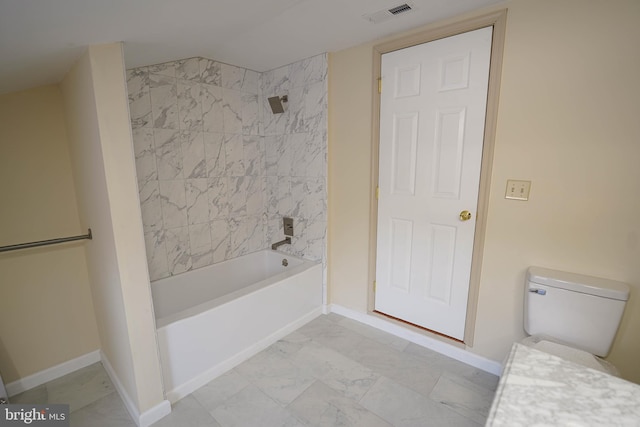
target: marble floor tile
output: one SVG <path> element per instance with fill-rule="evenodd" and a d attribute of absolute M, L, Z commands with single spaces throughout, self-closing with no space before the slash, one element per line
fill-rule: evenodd
<path fill-rule="evenodd" d="M 308 369 L 301 365 L 297 365 L 279 355 L 263 351 L 240 365 L 236 367 L 237 372 L 246 378 L 268 396 L 281 405 L 285 406 L 291 402 L 313 383 L 315 379 L 311 374 Z"/>
<path fill-rule="evenodd" d="M 112 393 L 70 414 L 70 427 L 136 427 L 118 393 Z"/>
<path fill-rule="evenodd" d="M 381 377 L 368 393 L 364 396 L 360 403 L 368 409 L 396 427 L 407 427 L 422 426 L 426 427 L 461 426 L 480 426 L 473 421 L 458 414 L 443 404 L 438 403 L 386 377 Z"/>
<path fill-rule="evenodd" d="M 272 354 L 277 354 L 284 357 L 290 357 L 298 351 L 307 343 L 311 342 L 311 338 L 297 332 L 293 332 L 270 346 L 265 351 Z"/>
<path fill-rule="evenodd" d="M 347 355 L 354 360 L 378 373 L 394 380 L 428 397 L 436 383 L 442 372 L 440 369 L 422 361 L 418 358 L 372 340 L 365 339 L 360 341 L 358 346 Z"/>
<path fill-rule="evenodd" d="M 197 390 L 174 405 L 171 414 L 156 423 L 153 427 L 238 426 L 278 427 L 283 426 L 478 426 L 484 423 L 494 395 L 498 377 L 386 333 L 335 314 L 330 314 L 315 319 L 246 361 Z M 131 427 L 135 425 L 101 364 L 97 363 L 11 398 L 12 403 L 68 403 L 71 407 L 71 427 Z"/>
<path fill-rule="evenodd" d="M 346 328 L 382 344 L 388 345 L 397 350 L 402 351 L 409 345 L 409 341 L 395 336 L 370 326 L 351 319 L 342 317 L 338 324 Z"/>
<path fill-rule="evenodd" d="M 382 427 L 391 425 L 355 401 L 345 397 L 335 391 L 320 381 L 318 381 L 311 386 L 299 397 L 287 407 L 292 413 L 307 425 L 312 426 L 323 426 L 332 427 L 343 426 Z"/>
<path fill-rule="evenodd" d="M 295 427 L 304 425 L 288 411 L 266 395 L 255 386 L 251 385 L 228 399 L 210 412 L 217 422 L 223 427 L 268 426 Z"/>
<path fill-rule="evenodd" d="M 410 342 L 404 350 L 405 354 L 410 354 L 443 371 L 453 372 L 462 377 L 474 383 L 492 391 L 495 391 L 498 385 L 499 377 L 490 373 L 481 370 L 426 348 Z"/>
<path fill-rule="evenodd" d="M 358 351 L 360 342 L 366 338 L 360 334 L 340 326 L 337 322 L 330 320 L 325 316 L 320 316 L 297 330 L 301 334 L 305 335 L 315 341 L 348 356 L 350 354 Z"/>
<path fill-rule="evenodd" d="M 192 393 L 192 394 L 204 408 L 210 411 L 222 404 L 225 400 L 241 391 L 250 384 L 248 380 L 238 373 L 233 369 L 220 376 Z"/>
<path fill-rule="evenodd" d="M 429 397 L 434 401 L 446 405 L 456 412 L 481 424 L 486 421 L 493 400 L 494 392 L 487 389 L 454 374 L 445 372 L 441 376 Z"/>
<path fill-rule="evenodd" d="M 292 361 L 298 366 L 303 367 L 315 377 L 333 389 L 346 397 L 353 399 L 357 401 L 370 389 L 379 377 L 375 372 L 331 349 L 314 342 L 310 342 L 291 357 Z"/>
<path fill-rule="evenodd" d="M 48 394 L 46 386 L 47 385 L 43 385 L 33 388 L 17 395 L 11 396 L 9 400 L 11 404 L 44 404 L 48 403 Z"/>
<path fill-rule="evenodd" d="M 114 392 L 116 390 L 100 362 L 86 367 L 71 373 L 61 378 L 51 381 L 46 384 L 48 395 L 48 399 L 47 403 L 64 403 L 70 405 L 70 412 L 73 412 L 90 404 Z"/>
<path fill-rule="evenodd" d="M 172 405 L 172 412 L 168 415 L 152 425 L 154 427 L 219 427 L 220 425 L 211 415 L 193 396 L 189 395 Z"/>

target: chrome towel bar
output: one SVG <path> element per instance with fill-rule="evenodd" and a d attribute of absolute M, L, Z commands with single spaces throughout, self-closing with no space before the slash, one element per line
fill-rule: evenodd
<path fill-rule="evenodd" d="M 86 239 L 91 240 L 92 238 L 92 232 L 89 227 L 87 234 L 75 236 L 45 240 L 20 244 L 4 246 L 0 247 L 0 252 L 4 252 L 23 249 L 55 244 L 68 242 Z"/>

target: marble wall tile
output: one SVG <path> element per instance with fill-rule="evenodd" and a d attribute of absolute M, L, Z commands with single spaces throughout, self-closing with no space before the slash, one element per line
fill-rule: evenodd
<path fill-rule="evenodd" d="M 247 216 L 247 202 L 248 188 L 250 181 L 250 177 L 241 176 L 239 177 L 228 177 L 227 197 L 229 206 L 229 218 L 241 218 Z"/>
<path fill-rule="evenodd" d="M 285 176 L 281 177 L 273 176 L 268 176 L 266 179 L 266 193 L 267 201 L 266 206 L 267 214 L 272 217 L 280 216 L 279 217 L 291 215 L 292 208 L 291 187 L 291 177 Z"/>
<path fill-rule="evenodd" d="M 203 113 L 202 104 L 201 85 L 190 81 L 178 80 L 177 85 L 178 110 L 179 118 L 179 125 L 180 129 L 195 131 L 202 131 L 203 123 Z"/>
<path fill-rule="evenodd" d="M 305 257 L 315 261 L 320 261 L 323 259 L 326 240 L 327 221 L 322 218 L 317 217 L 313 219 L 307 220 L 305 226 L 305 235 L 306 239 L 304 251 Z"/>
<path fill-rule="evenodd" d="M 242 178 L 244 179 L 243 188 L 246 188 L 246 207 L 245 211 L 247 216 L 261 216 L 265 211 L 266 180 L 265 176 L 247 176 Z M 232 180 L 235 178 L 229 178 Z"/>
<path fill-rule="evenodd" d="M 192 268 L 197 268 L 209 265 L 213 263 L 213 251 L 210 228 L 210 222 L 205 222 L 205 223 L 189 226 L 189 240 L 192 263 Z"/>
<path fill-rule="evenodd" d="M 179 61 L 173 61 L 160 64 L 152 65 L 148 67 L 150 73 L 175 78 L 176 76 L 176 67 Z"/>
<path fill-rule="evenodd" d="M 260 90 L 260 83 L 261 79 L 260 77 L 260 73 L 252 70 L 244 69 L 244 76 L 241 89 L 243 92 L 253 94 L 259 94 Z"/>
<path fill-rule="evenodd" d="M 156 180 L 151 180 L 147 181 L 141 181 L 139 184 L 139 196 L 141 207 L 141 211 L 144 231 L 156 231 L 164 228 L 159 187 L 159 182 Z"/>
<path fill-rule="evenodd" d="M 145 127 L 150 127 L 153 119 L 152 114 L 148 67 L 142 67 L 137 69 L 127 71 L 127 84 L 131 124 L 133 129 Z"/>
<path fill-rule="evenodd" d="M 259 136 L 245 135 L 243 138 L 243 144 L 244 174 L 251 176 L 265 176 L 265 155 L 264 142 L 263 138 Z"/>
<path fill-rule="evenodd" d="M 175 75 L 177 79 L 182 80 L 197 81 L 201 81 L 200 57 L 195 57 L 177 61 L 176 62 L 175 71 Z"/>
<path fill-rule="evenodd" d="M 246 218 L 247 230 L 247 249 L 248 253 L 257 251 L 262 249 L 265 247 L 266 231 L 266 219 L 262 216 L 255 216 Z"/>
<path fill-rule="evenodd" d="M 328 67 L 327 66 L 327 54 L 321 54 L 307 59 L 307 64 L 308 64 L 305 68 L 305 80 L 306 84 L 312 84 L 318 82 L 327 82 Z"/>
<path fill-rule="evenodd" d="M 225 159 L 226 161 L 225 172 L 227 176 L 244 176 L 246 171 L 245 167 L 244 150 L 244 143 L 242 135 L 228 134 L 224 134 Z"/>
<path fill-rule="evenodd" d="M 308 67 L 310 62 L 310 58 L 307 58 L 289 65 L 289 75 L 290 87 L 293 88 L 303 87 L 306 83 L 305 72 L 306 68 Z"/>
<path fill-rule="evenodd" d="M 321 178 L 293 177 L 291 181 L 291 191 L 293 204 L 292 213 L 295 217 L 310 218 L 314 218 L 318 216 L 324 216 L 326 209 L 325 179 Z"/>
<path fill-rule="evenodd" d="M 207 179 L 208 187 L 208 192 L 209 210 L 210 220 L 223 219 L 228 219 L 230 212 L 230 208 L 228 198 L 228 177 L 211 177 Z"/>
<path fill-rule="evenodd" d="M 180 133 L 181 151 L 183 162 L 183 175 L 185 179 L 196 178 L 207 178 L 207 168 L 204 141 L 204 134 L 200 132 L 183 131 Z"/>
<path fill-rule="evenodd" d="M 295 133 L 301 133 L 306 131 L 305 126 L 305 100 L 304 98 L 305 90 L 304 86 L 299 88 L 293 88 L 289 90 L 288 103 L 288 120 L 286 128 L 286 133 L 294 134 Z"/>
<path fill-rule="evenodd" d="M 189 230 L 187 226 L 183 227 L 167 229 L 165 232 L 165 240 L 169 272 L 173 275 L 185 272 L 192 268 L 192 263 L 189 240 Z"/>
<path fill-rule="evenodd" d="M 215 263 L 230 259 L 231 255 L 231 245 L 229 224 L 227 219 L 219 219 L 211 222 L 211 236 L 213 255 L 213 262 Z"/>
<path fill-rule="evenodd" d="M 307 132 L 316 134 L 321 129 L 326 129 L 327 91 L 326 82 L 318 82 L 304 87 L 303 99 L 304 129 Z"/>
<path fill-rule="evenodd" d="M 229 220 L 230 242 L 230 258 L 235 258 L 248 253 L 248 222 L 233 218 Z"/>
<path fill-rule="evenodd" d="M 222 87 L 239 91 L 242 89 L 243 82 L 244 78 L 245 70 L 239 67 L 223 63 L 221 64 L 222 78 Z"/>
<path fill-rule="evenodd" d="M 201 84 L 201 98 L 202 118 L 203 130 L 207 132 L 223 132 L 224 128 L 223 101 L 223 93 L 222 88 L 209 84 Z"/>
<path fill-rule="evenodd" d="M 217 177 L 225 175 L 226 167 L 225 144 L 224 135 L 221 133 L 210 133 L 206 132 L 203 136 L 204 142 L 205 158 L 208 177 Z"/>
<path fill-rule="evenodd" d="M 274 114 L 271 109 L 267 95 L 262 98 L 262 107 L 261 109 L 263 113 L 262 117 L 264 133 L 266 135 L 276 135 L 280 136 L 284 134 L 286 130 L 289 119 L 289 112 L 288 107 L 284 113 Z M 277 96 L 282 96 L 285 94 L 283 93 Z"/>
<path fill-rule="evenodd" d="M 153 127 L 163 129 L 178 129 L 178 114 L 177 91 L 177 83 L 175 78 L 159 74 L 149 73 L 149 80 Z"/>
<path fill-rule="evenodd" d="M 181 150 L 179 133 L 177 130 L 163 129 L 154 129 L 153 133 L 158 180 L 171 180 L 183 178 L 183 159 Z"/>
<path fill-rule="evenodd" d="M 168 260 L 164 238 L 165 230 L 156 230 L 158 231 L 145 232 L 144 236 L 150 277 L 150 280 L 157 280 L 169 276 Z"/>
<path fill-rule="evenodd" d="M 274 96 L 281 96 L 289 92 L 290 86 L 289 74 L 290 66 L 284 66 L 270 71 L 262 73 L 263 94 L 267 97 Z"/>
<path fill-rule="evenodd" d="M 257 94 L 242 93 L 241 97 L 242 111 L 241 109 L 242 133 L 245 135 L 260 135 L 260 129 L 259 98 Z"/>
<path fill-rule="evenodd" d="M 159 181 L 159 189 L 160 193 L 163 222 L 165 229 L 180 227 L 188 224 L 187 216 L 186 201 L 185 182 L 182 180 L 174 181 Z"/>
<path fill-rule="evenodd" d="M 133 142 L 137 177 L 139 182 L 145 182 L 151 180 L 157 180 L 158 176 L 156 163 L 153 128 L 137 128 L 132 130 Z"/>
<path fill-rule="evenodd" d="M 243 129 L 242 116 L 242 94 L 239 90 L 225 89 L 222 90 L 223 96 L 223 122 L 224 132 L 228 134 L 241 134 Z"/>
<path fill-rule="evenodd" d="M 221 63 L 205 58 L 199 58 L 200 75 L 200 79 L 202 83 L 218 86 L 222 86 L 222 78 Z"/>
<path fill-rule="evenodd" d="M 208 182 L 206 178 L 199 179 L 189 179 L 185 181 L 186 187 L 186 205 L 188 221 L 190 225 L 206 223 L 210 220 L 208 189 Z"/>
<path fill-rule="evenodd" d="M 163 232 L 161 243 L 150 248 L 148 256 L 164 252 L 165 262 L 149 261 L 154 277 L 178 273 L 268 247 L 272 242 L 283 239 L 282 216 L 294 217 L 296 232 L 292 244 L 280 248 L 285 252 L 324 262 L 326 258 L 326 202 L 327 116 L 326 55 L 319 55 L 284 67 L 261 73 L 203 58 L 191 58 L 127 71 L 138 176 L 145 233 Z M 290 100 L 285 113 L 272 114 L 267 97 L 288 95 Z M 147 96 L 149 108 L 140 101 Z"/>

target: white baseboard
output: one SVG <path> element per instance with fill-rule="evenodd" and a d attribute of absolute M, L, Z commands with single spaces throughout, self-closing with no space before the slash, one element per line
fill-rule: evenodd
<path fill-rule="evenodd" d="M 108 359 L 102 351 L 100 353 L 102 362 L 106 372 L 110 378 L 122 400 L 127 410 L 134 421 L 139 427 L 146 427 L 150 426 L 155 422 L 167 415 L 171 412 L 171 405 L 168 400 L 164 400 L 157 405 L 141 414 L 133 401 L 127 392 Z"/>
<path fill-rule="evenodd" d="M 502 365 L 498 362 L 480 356 L 466 350 L 415 332 L 384 319 L 366 313 L 362 313 L 336 304 L 329 304 L 329 311 L 360 322 L 407 340 L 411 342 L 442 354 L 482 370 L 498 376 L 502 374 Z"/>
<path fill-rule="evenodd" d="M 61 377 L 77 370 L 101 361 L 99 349 L 86 354 L 47 369 L 38 372 L 10 383 L 6 384 L 6 390 L 9 397 L 13 396 Z"/>
<path fill-rule="evenodd" d="M 171 403 L 175 403 L 229 370 L 237 366 L 255 355 L 280 339 L 291 333 L 322 314 L 322 307 L 318 307 L 310 312 L 272 334 L 264 338 L 242 351 L 209 369 L 191 380 L 173 389 L 166 392 L 166 397 Z"/>

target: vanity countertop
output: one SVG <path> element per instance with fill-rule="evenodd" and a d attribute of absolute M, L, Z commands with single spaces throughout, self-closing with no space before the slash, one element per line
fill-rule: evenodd
<path fill-rule="evenodd" d="M 511 350 L 492 405 L 486 426 L 620 426 L 640 426 L 640 385 L 579 365 L 556 356 L 516 343 Z"/>

